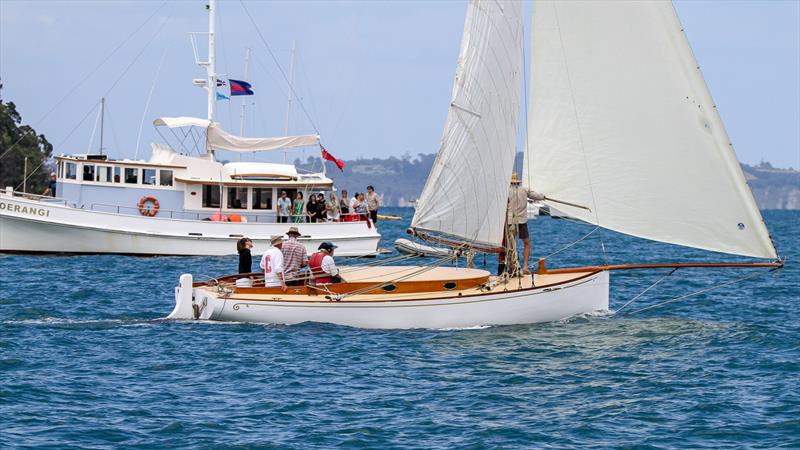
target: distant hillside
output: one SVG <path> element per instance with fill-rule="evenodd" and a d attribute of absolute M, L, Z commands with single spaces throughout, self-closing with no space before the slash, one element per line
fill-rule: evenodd
<path fill-rule="evenodd" d="M 367 185 L 371 184 L 375 186 L 377 192 L 383 196 L 384 204 L 388 206 L 407 206 L 420 195 L 435 159 L 435 154 L 418 154 L 415 159 L 408 155 L 401 158 L 392 157 L 385 159 L 380 158 L 347 160 L 344 172 L 340 172 L 330 164 L 328 173 L 334 180 L 339 189 L 346 189 L 350 193 L 365 191 Z M 741 164 L 760 209 L 800 209 L 800 171 L 792 169 L 775 169 L 768 162 L 763 162 L 757 166 Z M 320 164 L 319 158 L 309 157 L 305 163 L 295 159 L 295 165 L 304 170 L 319 170 Z M 515 169 L 521 172 L 522 162 L 522 153 L 518 153 L 515 163 Z"/>

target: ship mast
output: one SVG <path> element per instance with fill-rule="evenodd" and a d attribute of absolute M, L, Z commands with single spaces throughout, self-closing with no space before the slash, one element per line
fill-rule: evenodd
<path fill-rule="evenodd" d="M 215 43 L 216 0 L 209 0 L 207 7 L 209 14 L 208 49 L 208 60 L 205 66 L 207 71 L 207 82 L 206 86 L 207 90 L 207 119 L 213 122 L 215 118 L 216 97 L 217 79 L 215 69 Z"/>

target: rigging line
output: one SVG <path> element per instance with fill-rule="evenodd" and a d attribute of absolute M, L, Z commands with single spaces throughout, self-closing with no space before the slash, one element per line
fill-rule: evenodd
<path fill-rule="evenodd" d="M 154 91 L 156 84 L 158 79 L 167 53 L 170 47 L 165 47 L 163 52 L 148 95 L 143 112 L 138 132 L 135 151 L 134 160 L 138 159 L 138 154 L 140 146 L 143 129 L 146 117 Z"/>
<path fill-rule="evenodd" d="M 171 19 L 174 12 L 174 8 L 173 7 L 167 17 L 156 31 L 151 37 L 140 51 L 131 61 L 111 86 L 105 93 L 103 96 L 107 96 L 116 86 L 127 73 L 130 69 L 138 60 L 144 53 L 150 45 L 160 33 Z"/>
<path fill-rule="evenodd" d="M 545 260 L 550 258 L 572 247 L 587 238 L 602 227 L 597 226 L 585 235 L 577 240 L 546 256 L 541 259 Z"/>
<path fill-rule="evenodd" d="M 168 2 L 168 0 L 164 0 L 162 4 L 143 22 L 116 47 L 93 69 L 87 74 L 80 78 L 78 82 L 49 110 L 40 118 L 32 123 L 39 124 L 48 117 L 69 97 L 90 78 L 118 51 L 152 19 Z M 21 137 L 4 152 L 0 156 L 0 160 L 9 152 L 19 144 L 25 136 L 33 131 L 32 126 L 31 129 L 27 130 Z"/>
<path fill-rule="evenodd" d="M 297 99 L 298 103 L 317 134 L 321 134 L 316 124 L 306 109 L 305 105 L 297 94 L 289 81 L 289 78 L 279 63 L 271 48 L 262 34 L 260 29 L 247 8 L 243 0 L 239 0 L 241 5 L 255 29 L 262 42 L 266 48 L 273 61 L 279 70 L 292 93 Z"/>
<path fill-rule="evenodd" d="M 78 123 L 58 145 L 58 148 L 65 143 L 71 136 L 83 123 L 100 104 L 98 100 L 92 108 L 91 107 Z M 17 190 L 25 183 L 31 178 L 31 176 L 49 161 L 49 158 L 41 160 L 43 161 L 25 177 L 22 182 L 18 184 L 15 190 Z"/>
<path fill-rule="evenodd" d="M 109 109 L 107 105 L 106 104 L 106 108 L 108 115 L 109 128 L 110 128 L 112 133 L 112 137 L 114 141 L 114 143 L 118 152 L 121 148 L 119 144 L 117 137 L 115 128 L 112 121 L 112 116 Z M 102 147 L 100 150 L 102 151 Z"/>
<path fill-rule="evenodd" d="M 777 268 L 773 268 L 766 271 L 760 271 L 746 275 L 724 283 L 719 284 L 697 291 L 662 302 L 635 310 L 625 314 L 623 316 L 634 314 L 672 303 L 707 292 L 739 282 L 765 275 L 779 269 Z"/>
<path fill-rule="evenodd" d="M 429 271 L 447 262 L 453 258 L 452 256 L 442 258 L 428 266 L 422 266 L 418 269 L 408 274 L 395 279 L 369 286 L 346 293 L 338 295 L 336 299 L 340 300 L 352 296 L 371 291 L 376 289 L 380 289 L 384 287 Z"/>
<path fill-rule="evenodd" d="M 678 267 L 672 269 L 672 270 L 665 274 L 655 282 L 634 297 L 627 302 L 621 307 L 614 312 L 617 314 L 637 299 L 639 298 L 657 285 L 678 270 Z"/>

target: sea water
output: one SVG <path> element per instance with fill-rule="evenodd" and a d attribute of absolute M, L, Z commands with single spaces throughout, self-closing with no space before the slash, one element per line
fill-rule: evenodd
<path fill-rule="evenodd" d="M 237 257 L 0 256 L 0 447 L 293 448 L 367 447 L 372 448 L 568 448 L 581 447 L 693 448 L 800 447 L 800 211 L 766 211 L 764 215 L 787 267 L 745 281 L 640 312 L 634 311 L 740 277 L 749 272 L 731 269 L 677 271 L 620 312 L 582 316 L 555 323 L 456 330 L 373 331 L 310 322 L 296 326 L 164 321 L 174 304 L 174 288 L 181 273 L 211 276 L 236 271 Z M 739 258 L 645 241 L 599 230 L 549 260 L 549 267 L 583 264 L 706 261 L 731 261 Z M 531 221 L 535 256 L 548 255 L 589 234 L 595 227 L 565 220 L 542 218 Z M 612 272 L 611 310 L 618 309 L 669 271 Z M 403 216 L 403 221 L 380 221 L 384 248 L 403 235 L 414 210 L 386 208 L 383 212 Z M 478 256 L 475 263 L 494 271 L 496 261 Z"/>

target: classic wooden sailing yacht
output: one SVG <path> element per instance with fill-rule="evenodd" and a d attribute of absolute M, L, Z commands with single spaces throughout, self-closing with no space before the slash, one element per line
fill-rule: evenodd
<path fill-rule="evenodd" d="M 764 259 L 768 262 L 602 266 L 548 269 L 542 259 L 535 275 L 522 276 L 518 263 L 502 276 L 492 276 L 485 270 L 431 266 L 345 267 L 345 283 L 288 288 L 236 287 L 236 275 L 196 283 L 188 273 L 181 277 L 171 318 L 246 321 L 289 324 L 314 321 L 369 328 L 440 328 L 544 322 L 608 308 L 610 271 L 659 267 L 782 267 L 775 248 L 736 159 L 723 126 L 671 3 L 628 1 L 563 2 L 535 0 L 532 36 L 531 103 L 527 123 L 525 177 L 527 184 L 548 196 L 546 202 L 586 222 L 634 236 L 713 251 Z M 506 239 L 506 206 L 518 131 L 523 34 L 521 1 L 470 0 L 449 111 L 438 155 L 411 224 L 411 232 L 421 238 L 453 246 L 463 254 L 504 252 L 508 261 L 518 261 L 512 239 Z"/>

